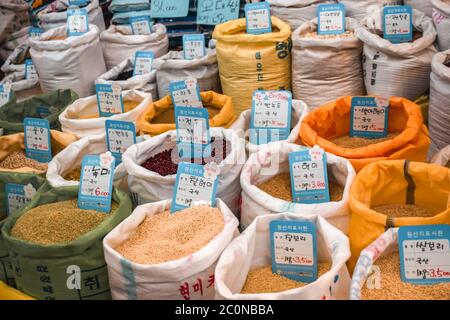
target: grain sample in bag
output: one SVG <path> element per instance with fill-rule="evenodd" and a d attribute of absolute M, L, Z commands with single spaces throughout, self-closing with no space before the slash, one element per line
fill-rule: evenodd
<path fill-rule="evenodd" d="M 366 16 L 369 10 L 369 7 L 381 8 L 385 6 L 394 6 L 403 4 L 403 0 L 337 0 L 338 3 L 345 5 L 346 13 L 347 17 L 351 17 L 360 21 Z M 418 1 L 424 1 L 420 0 Z"/>
<path fill-rule="evenodd" d="M 23 292 L 37 299 L 82 300 L 111 299 L 111 295 L 108 280 L 108 275 L 103 253 L 102 240 L 105 235 L 131 213 L 131 202 L 128 195 L 113 188 L 112 202 L 112 211 L 108 213 L 78 209 L 77 204 L 78 187 L 51 188 L 47 183 L 37 194 L 24 210 L 7 219 L 2 228 L 4 243 L 10 252 L 10 257 L 14 270 L 17 288 Z M 77 290 L 73 289 L 76 284 L 73 278 L 76 271 L 81 271 L 80 276 L 81 289 Z"/>
<path fill-rule="evenodd" d="M 304 214 L 282 213 L 257 217 L 248 228 L 229 245 L 222 254 L 216 267 L 215 280 L 216 299 L 239 300 L 342 300 L 348 299 L 348 293 L 350 282 L 350 277 L 345 263 L 350 256 L 348 238 L 340 231 L 328 223 L 321 216 L 310 214 L 305 209 Z M 273 220 L 300 221 L 310 221 L 316 225 L 317 233 L 317 250 L 319 277 L 308 285 L 271 273 L 271 250 L 269 226 Z"/>
<path fill-rule="evenodd" d="M 343 158 L 327 153 L 327 167 L 329 178 L 329 182 L 334 184 L 342 192 L 336 192 L 336 197 L 330 202 L 310 204 L 290 202 L 290 190 L 283 181 L 287 181 L 285 174 L 289 175 L 289 153 L 304 150 L 305 147 L 285 142 L 268 143 L 268 145 L 250 156 L 242 170 L 240 180 L 242 189 L 241 198 L 241 227 L 246 228 L 259 216 L 271 215 L 286 212 L 296 214 L 307 213 L 320 215 L 337 228 L 346 232 L 348 227 L 349 217 L 348 203 L 351 184 L 355 176 L 355 172 L 350 162 Z"/>
<path fill-rule="evenodd" d="M 196 206 L 169 214 L 171 200 L 165 200 L 138 206 L 131 215 L 107 235 L 103 242 L 105 259 L 108 265 L 109 279 L 113 299 L 122 300 L 158 300 L 162 299 L 177 300 L 201 300 L 214 298 L 214 270 L 221 253 L 238 233 L 238 221 L 222 200 L 216 199 L 216 209 L 205 205 Z"/>
<path fill-rule="evenodd" d="M 291 84 L 291 47 L 292 47 L 290 26 L 276 17 L 272 17 L 272 32 L 256 35 L 246 33 L 246 19 L 233 20 L 216 26 L 212 37 L 217 40 L 216 45 L 216 50 L 222 89 L 224 94 L 231 97 L 238 114 L 247 109 L 251 109 L 253 91 L 258 90 L 290 90 Z"/>
<path fill-rule="evenodd" d="M 436 28 L 437 34 L 437 40 L 439 47 L 440 51 L 450 50 L 450 34 L 449 30 L 450 26 L 450 3 L 446 0 L 431 0 L 431 2 L 433 9 L 432 19 Z"/>

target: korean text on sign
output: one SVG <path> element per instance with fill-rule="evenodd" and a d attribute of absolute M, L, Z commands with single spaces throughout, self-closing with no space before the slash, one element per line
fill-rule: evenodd
<path fill-rule="evenodd" d="M 135 54 L 134 61 L 133 76 L 138 75 L 142 75 L 151 73 L 153 60 L 154 60 L 154 53 L 149 51 L 137 51 Z"/>
<path fill-rule="evenodd" d="M 11 83 L 7 82 L 3 84 L 0 84 L 0 107 L 7 103 L 11 98 Z"/>
<path fill-rule="evenodd" d="M 88 14 L 86 9 L 67 9 L 67 32 L 68 36 L 79 36 L 84 34 L 89 31 L 89 27 Z"/>
<path fill-rule="evenodd" d="M 26 205 L 28 204 L 36 193 L 36 189 L 31 184 L 25 185 L 11 183 L 7 183 L 5 186 L 5 190 L 7 205 L 7 214 L 10 215 L 15 213 L 22 209 Z"/>
<path fill-rule="evenodd" d="M 112 120 L 109 119 L 105 121 L 105 125 L 107 142 L 108 149 L 113 155 L 116 159 L 116 165 L 120 164 L 122 159 L 122 155 L 128 148 L 136 143 L 136 131 L 135 126 L 133 122 Z"/>
<path fill-rule="evenodd" d="M 52 158 L 51 143 L 50 132 L 50 128 L 49 123 L 47 119 L 29 118 L 24 118 L 24 129 L 25 137 L 24 135 L 26 156 L 37 161 L 42 162 L 50 162 Z"/>
<path fill-rule="evenodd" d="M 140 16 L 138 17 L 134 17 L 130 18 L 131 25 L 133 33 L 133 34 L 138 35 L 147 35 L 151 34 L 152 30 L 151 31 L 152 26 L 152 22 L 150 20 L 148 16 Z"/>
<path fill-rule="evenodd" d="M 341 34 L 345 32 L 345 9 L 344 5 L 340 4 L 324 4 L 318 6 L 317 12 L 318 18 L 318 26 L 317 31 L 319 35 L 334 34 Z"/>
<path fill-rule="evenodd" d="M 184 59 L 189 60 L 198 59 L 205 56 L 206 55 L 205 44 L 205 38 L 204 34 L 186 34 L 184 35 L 183 36 L 183 45 Z"/>
<path fill-rule="evenodd" d="M 185 17 L 188 15 L 189 5 L 189 0 L 151 0 L 151 16 L 154 18 L 168 18 Z"/>
<path fill-rule="evenodd" d="M 389 110 L 388 103 L 382 104 L 377 103 L 377 99 L 370 97 L 352 97 L 351 107 L 350 136 L 354 136 L 370 138 L 379 138 L 387 136 L 388 116 L 388 112 Z"/>
<path fill-rule="evenodd" d="M 239 18 L 239 8 L 240 0 L 217 0 L 213 1 L 209 0 L 197 0 L 197 24 L 211 25 L 215 25 L 223 23 L 232 20 Z"/>
<path fill-rule="evenodd" d="M 383 33 L 384 38 L 394 43 L 408 42 L 412 41 L 413 35 L 412 28 L 412 8 L 408 5 L 403 6 L 389 6 L 383 8 Z"/>
<path fill-rule="evenodd" d="M 245 5 L 246 29 L 247 33 L 252 34 L 259 34 L 268 33 L 272 32 L 272 29 L 270 13 L 270 6 L 268 2 L 261 2 L 259 3 L 248 3 Z"/>
<path fill-rule="evenodd" d="M 121 90 L 119 86 L 115 85 L 103 84 L 96 84 L 97 101 L 100 117 L 108 117 L 115 114 L 119 114 L 124 112 L 124 108 Z"/>
<path fill-rule="evenodd" d="M 197 85 L 197 81 L 191 78 L 183 81 L 171 82 L 169 87 L 174 107 L 194 107 L 199 108 L 203 107 L 200 94 L 199 89 Z"/>
<path fill-rule="evenodd" d="M 31 59 L 26 59 L 25 62 L 25 79 L 30 80 L 36 80 L 38 79 L 38 75 L 34 64 L 33 63 Z"/>

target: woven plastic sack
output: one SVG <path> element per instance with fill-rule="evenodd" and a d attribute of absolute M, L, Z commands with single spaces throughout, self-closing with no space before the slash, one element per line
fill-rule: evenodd
<path fill-rule="evenodd" d="M 108 274 L 104 259 L 102 243 L 103 237 L 131 213 L 131 201 L 128 195 L 116 189 L 113 189 L 113 200 L 119 204 L 118 208 L 114 211 L 93 230 L 79 237 L 67 244 L 53 244 L 41 245 L 22 240 L 11 236 L 11 230 L 18 219 L 29 210 L 40 205 L 73 199 L 77 199 L 78 187 L 51 188 L 47 183 L 46 188 L 39 191 L 29 204 L 21 211 L 9 217 L 5 222 L 2 228 L 2 235 L 6 246 L 9 250 L 17 286 L 19 290 L 35 298 L 43 300 L 51 299 L 62 300 L 101 300 L 110 299 L 111 295 L 108 280 Z M 80 286 L 79 291 L 69 287 L 68 284 L 74 285 L 73 277 L 77 275 L 73 273 L 79 266 Z M 50 280 L 42 282 L 43 277 Z"/>
<path fill-rule="evenodd" d="M 207 49 L 207 55 L 199 59 L 185 60 L 183 51 L 170 51 L 165 55 L 154 61 L 153 66 L 157 71 L 157 77 L 158 93 L 160 97 L 163 97 L 170 94 L 169 86 L 171 81 L 172 82 L 184 80 L 187 78 L 195 78 L 200 91 L 207 91 L 211 90 L 217 92 L 221 92 L 219 77 L 219 72 L 217 62 L 216 53 L 214 49 Z"/>
<path fill-rule="evenodd" d="M 135 11 L 146 10 L 150 10 L 150 2 L 147 0 L 112 0 L 110 5 L 109 6 L 109 10 L 114 13 L 117 12 L 124 12 Z"/>
<path fill-rule="evenodd" d="M 2 71 L 7 75 L 16 72 L 24 72 L 25 70 L 25 60 L 28 56 L 29 58 L 29 51 L 30 47 L 28 43 L 28 42 L 25 43 L 16 47 L 12 53 L 8 57 L 5 61 L 3 65 L 1 67 L 1 71 Z"/>
<path fill-rule="evenodd" d="M 131 18 L 136 17 L 140 17 L 142 16 L 147 17 L 152 20 L 151 11 L 152 10 L 139 10 L 141 11 L 137 11 L 119 12 L 115 13 L 111 19 L 111 24 L 114 25 L 121 25 L 130 24 L 131 20 Z"/>
<path fill-rule="evenodd" d="M 412 8 L 418 10 L 422 12 L 429 17 L 432 17 L 433 5 L 432 7 L 431 0 L 403 0 L 403 4 L 412 6 Z"/>
<path fill-rule="evenodd" d="M 20 102 L 11 101 L 4 105 L 0 109 L 0 128 L 3 128 L 4 132 L 3 134 L 10 134 L 24 131 L 23 120 L 25 117 L 38 118 L 44 118 L 48 120 L 51 128 L 59 130 L 61 129 L 61 125 L 58 119 L 59 115 L 63 112 L 66 107 L 75 101 L 78 97 L 76 93 L 69 89 L 64 90 L 57 90 L 39 95 Z"/>
<path fill-rule="evenodd" d="M 167 30 L 165 26 L 161 24 L 156 24 L 152 26 L 152 33 L 149 35 L 134 35 L 131 26 L 129 25 L 120 26 L 112 25 L 106 30 L 100 34 L 101 43 L 103 48 L 103 53 L 108 71 L 129 57 L 133 57 L 136 51 L 153 51 L 155 59 L 161 56 L 168 52 L 168 41 Z"/>
<path fill-rule="evenodd" d="M 258 35 L 246 34 L 246 19 L 233 20 L 216 26 L 212 37 L 217 40 L 216 50 L 222 89 L 224 94 L 231 97 L 238 114 L 247 109 L 251 109 L 253 92 L 258 89 L 269 90 L 290 90 L 291 84 L 291 61 L 290 52 L 292 47 L 290 26 L 276 17 L 271 17 L 273 32 Z"/>
<path fill-rule="evenodd" d="M 443 166 L 448 166 L 446 167 L 450 168 L 450 144 L 435 154 L 433 156 L 431 159 L 431 163 L 436 164 Z"/>
<path fill-rule="evenodd" d="M 103 241 L 105 258 L 108 266 L 109 280 L 113 299 L 118 300 L 184 300 L 182 289 L 186 286 L 193 287 L 203 286 L 201 291 L 189 290 L 189 300 L 212 300 L 214 296 L 214 273 L 216 265 L 221 253 L 238 234 L 238 221 L 225 203 L 217 198 L 216 205 L 223 214 L 225 225 L 223 230 L 217 235 L 204 247 L 188 256 L 168 262 L 150 265 L 139 264 L 128 260 L 118 253 L 115 249 L 130 237 L 138 226 L 144 221 L 146 217 L 158 214 L 170 209 L 170 199 L 138 206 L 131 215 L 107 235 Z"/>
<path fill-rule="evenodd" d="M 411 42 L 396 44 L 384 39 L 380 36 L 381 32 L 381 14 L 379 10 L 375 10 L 372 14 L 366 17 L 364 21 L 365 25 L 357 28 L 357 36 L 364 43 L 363 58 L 363 67 L 365 86 L 368 94 L 388 97 L 393 96 L 403 97 L 412 100 L 414 100 L 427 92 L 429 88 L 429 78 L 431 70 L 431 62 L 432 58 L 437 51 L 434 45 L 436 37 L 436 30 L 431 19 L 420 12 L 413 9 L 413 29 L 423 33 L 421 37 Z"/>
<path fill-rule="evenodd" d="M 30 26 L 26 26 L 8 36 L 5 40 L 0 46 L 0 56 L 2 59 L 6 60 L 7 57 L 3 58 L 3 53 L 8 51 L 9 52 L 8 56 L 13 52 L 15 48 L 28 42 L 28 38 Z"/>
<path fill-rule="evenodd" d="M 345 135 L 349 135 L 350 129 L 350 123 L 351 97 L 344 97 L 320 107 L 306 116 L 301 125 L 300 132 L 300 137 L 306 146 L 313 146 L 317 144 L 328 152 L 346 158 L 350 161 L 357 172 L 369 163 L 381 160 L 406 159 L 416 161 L 426 161 L 427 154 L 430 143 L 426 126 L 424 125 L 420 107 L 407 99 L 396 97 L 391 97 L 389 101 L 388 126 L 387 131 L 390 133 L 398 133 L 400 134 L 392 139 L 358 148 L 345 148 L 334 144 L 331 140 Z"/>
<path fill-rule="evenodd" d="M 37 18 L 39 22 L 39 26 L 46 31 L 55 28 L 66 25 L 67 19 L 67 10 L 69 6 L 69 0 L 57 0 L 52 2 L 49 6 L 41 11 L 37 14 Z M 97 26 L 100 31 L 105 30 L 105 24 L 103 16 L 103 13 L 98 0 L 88 0 L 88 5 L 82 8 L 87 10 L 89 23 Z"/>
<path fill-rule="evenodd" d="M 18 290 L 6 285 L 1 280 L 0 282 L 0 300 L 36 300 L 31 297 L 23 293 Z"/>
<path fill-rule="evenodd" d="M 345 263 L 350 257 L 348 238 L 340 231 L 331 225 L 323 218 L 316 215 L 284 213 L 260 216 L 239 236 L 227 247 L 221 256 L 216 267 L 215 280 L 216 299 L 239 300 L 347 300 L 350 283 L 350 277 Z M 250 270 L 271 264 L 270 233 L 269 228 L 270 222 L 275 220 L 294 221 L 310 221 L 316 225 L 317 235 L 317 253 L 319 262 L 328 262 L 332 263 L 331 269 L 316 280 L 306 286 L 276 293 L 250 294 L 240 294 Z"/>
<path fill-rule="evenodd" d="M 353 183 L 350 196 L 350 208 L 352 214 L 348 233 L 352 255 L 349 261 L 349 268 L 352 272 L 361 251 L 382 234 L 386 228 L 415 225 L 450 224 L 450 209 L 448 202 L 450 191 L 450 172 L 448 168 L 437 165 L 401 160 L 393 161 L 378 161 L 367 166 L 359 173 Z M 399 218 L 383 214 L 370 209 L 371 207 L 384 204 L 413 204 L 427 209 L 435 214 L 431 217 L 403 217 Z"/>
<path fill-rule="evenodd" d="M 450 3 L 446 2 L 442 0 L 430 0 L 433 8 L 433 12 L 432 16 L 435 27 L 437 31 L 437 36 L 438 34 L 437 40 L 439 47 L 440 51 L 444 51 L 450 49 L 450 31 L 449 33 L 450 25 Z"/>
<path fill-rule="evenodd" d="M 140 128 L 136 125 L 139 118 L 151 103 L 151 94 L 142 92 L 136 90 L 122 91 L 122 100 L 123 98 L 125 112 L 120 114 L 116 114 L 109 117 L 99 117 L 97 101 L 96 95 L 77 100 L 59 115 L 59 120 L 63 131 L 82 137 L 90 135 L 102 135 L 105 131 L 105 121 L 108 119 L 114 120 L 129 121 L 133 122 L 136 126 L 137 132 Z"/>
<path fill-rule="evenodd" d="M 18 31 L 22 28 L 29 25 L 30 23 L 28 12 L 28 5 L 26 1 L 22 0 L 0 0 L 0 42 L 1 42 L 10 35 Z"/>
<path fill-rule="evenodd" d="M 40 80 L 41 86 L 44 92 L 59 89 L 73 89 L 81 98 L 95 93 L 94 81 L 100 75 L 106 72 L 106 67 L 104 61 L 99 38 L 99 29 L 94 25 L 90 25 L 88 32 L 80 36 L 67 37 L 67 33 L 66 26 L 59 27 L 48 31 L 37 37 L 30 38 L 29 41 L 31 48 L 30 53 Z"/>
<path fill-rule="evenodd" d="M 176 145 L 176 131 L 172 130 L 164 133 L 132 146 L 123 154 L 122 160 L 128 175 L 128 184 L 131 192 L 135 194 L 137 203 L 142 204 L 172 198 L 174 185 L 176 180 L 176 174 L 164 176 L 146 169 L 142 165 L 148 158 L 163 151 L 173 149 Z M 218 164 L 220 171 L 218 177 L 219 181 L 216 196 L 224 201 L 233 213 L 238 211 L 241 189 L 239 180 L 241 171 L 246 159 L 245 149 L 238 136 L 234 131 L 220 128 L 210 128 L 211 138 L 219 138 L 226 139 L 231 146 L 230 152 L 226 158 Z M 216 152 L 222 154 L 221 146 Z M 181 161 L 178 157 L 176 161 Z"/>
<path fill-rule="evenodd" d="M 292 89 L 294 98 L 303 100 L 312 110 L 330 101 L 346 95 L 351 95 L 360 96 L 365 94 L 364 82 L 362 73 L 361 62 L 361 55 L 363 48 L 363 43 L 355 36 L 348 38 L 320 39 L 307 36 L 313 32 L 317 32 L 317 18 L 304 23 L 298 29 L 293 32 L 292 41 L 293 41 L 292 58 Z M 358 25 L 357 21 L 351 18 L 346 18 L 346 30 L 354 32 Z M 323 66 L 325 62 L 328 66 Z"/>
<path fill-rule="evenodd" d="M 346 16 L 359 20 L 361 20 L 365 17 L 367 13 L 367 9 L 371 6 L 379 7 L 389 6 L 402 5 L 404 1 L 400 0 L 337 0 L 337 2 L 344 4 L 346 11 Z M 418 0 L 421 1 L 423 0 Z"/>
<path fill-rule="evenodd" d="M 151 93 L 152 99 L 154 101 L 158 99 L 158 94 L 156 80 L 156 70 L 153 70 L 149 73 L 141 75 L 131 75 L 131 77 L 125 80 L 116 80 L 122 73 L 132 73 L 134 68 L 134 58 L 131 57 L 124 60 L 120 63 L 105 73 L 101 75 L 97 78 L 96 83 L 101 84 L 115 84 L 120 86 L 122 90 L 138 89 L 140 91 Z"/>
<path fill-rule="evenodd" d="M 165 96 L 165 97 L 157 101 L 152 102 L 145 111 L 138 121 L 138 126 L 141 134 L 148 134 L 152 136 L 158 135 L 167 131 L 176 129 L 174 114 L 174 108 L 172 102 L 171 96 Z M 212 91 L 208 91 L 199 93 L 204 107 L 208 109 L 210 119 L 209 123 L 211 127 L 221 127 L 228 128 L 236 118 L 235 112 L 231 98 Z"/>
<path fill-rule="evenodd" d="M 31 98 L 38 95 L 42 94 L 42 90 L 40 86 L 39 79 L 25 79 L 25 72 L 24 71 L 20 72 L 15 72 L 10 74 L 3 79 L 0 84 L 4 84 L 8 81 L 11 85 L 11 89 L 15 94 L 18 103 L 19 102 Z"/>

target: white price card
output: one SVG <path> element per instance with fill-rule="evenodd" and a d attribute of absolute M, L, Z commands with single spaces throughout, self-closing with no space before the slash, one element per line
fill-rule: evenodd
<path fill-rule="evenodd" d="M 152 33 L 152 27 L 153 23 L 149 18 L 148 16 L 139 16 L 137 17 L 131 17 L 130 20 L 131 25 L 133 33 L 133 34 L 138 35 L 148 35 Z"/>
<path fill-rule="evenodd" d="M 202 25 L 216 25 L 232 20 L 239 18 L 239 14 L 240 0 L 197 0 L 197 24 Z"/>
<path fill-rule="evenodd" d="M 252 34 L 259 34 L 268 33 L 272 32 L 272 27 L 270 13 L 270 4 L 267 2 L 260 2 L 258 3 L 247 3 L 245 6 L 246 28 L 247 33 Z"/>
<path fill-rule="evenodd" d="M 129 121 L 120 121 L 107 119 L 105 122 L 106 135 L 107 141 L 107 145 L 108 149 L 116 159 L 116 165 L 120 164 L 122 160 L 122 155 L 128 148 L 136 143 L 136 131 L 134 123 Z"/>
<path fill-rule="evenodd" d="M 47 119 L 31 118 L 24 118 L 24 137 L 26 157 L 33 159 L 37 161 L 45 163 L 50 162 L 52 158 L 51 141 L 49 121 Z"/>
<path fill-rule="evenodd" d="M 11 100 L 11 83 L 9 82 L 7 82 L 3 84 L 0 84 L 0 107 L 1 107 Z"/>
<path fill-rule="evenodd" d="M 323 4 L 318 6 L 317 10 L 318 26 L 317 31 L 319 35 L 336 34 L 341 34 L 345 32 L 345 8 L 343 4 Z"/>
<path fill-rule="evenodd" d="M 71 8 L 67 9 L 67 32 L 68 36 L 79 36 L 84 34 L 88 32 L 89 28 L 89 23 L 87 9 Z"/>
<path fill-rule="evenodd" d="M 196 79 L 190 78 L 189 79 L 182 81 L 175 82 L 171 82 L 169 88 L 171 95 L 172 99 L 172 103 L 174 107 L 192 107 L 199 108 L 203 107 L 200 94 L 199 88 L 198 88 Z"/>
<path fill-rule="evenodd" d="M 31 38 L 40 36 L 44 32 L 43 29 L 36 27 L 29 27 L 28 36 Z"/>
<path fill-rule="evenodd" d="M 124 108 L 122 94 L 120 85 L 114 84 L 112 85 L 108 84 L 96 84 L 96 88 L 97 102 L 100 117 L 108 117 L 112 115 L 117 114 L 124 113 Z"/>
<path fill-rule="evenodd" d="M 206 55 L 205 42 L 205 38 L 204 34 L 184 34 L 183 37 L 183 48 L 184 58 L 185 60 L 189 60 L 198 59 L 205 56 Z"/>
<path fill-rule="evenodd" d="M 30 80 L 36 80 L 38 79 L 38 75 L 34 63 L 33 65 L 33 61 L 30 59 L 26 59 L 25 62 L 25 79 Z"/>
<path fill-rule="evenodd" d="M 413 37 L 412 11 L 412 7 L 408 5 L 402 6 L 388 6 L 383 8 L 383 37 L 393 43 L 397 43 L 408 42 L 412 41 Z"/>
<path fill-rule="evenodd" d="M 133 76 L 140 75 L 148 74 L 151 73 L 152 69 L 152 65 L 154 58 L 154 53 L 150 51 L 137 51 L 135 54 L 134 61 Z"/>
<path fill-rule="evenodd" d="M 11 183 L 7 183 L 5 186 L 5 190 L 7 205 L 7 214 L 10 215 L 16 213 L 24 207 L 29 203 L 36 193 L 36 189 L 34 187 L 31 183 L 26 185 L 17 184 Z"/>
<path fill-rule="evenodd" d="M 353 137 L 376 138 L 381 138 L 387 136 L 389 105 L 389 100 L 384 98 L 364 97 L 352 97 L 351 103 L 350 136 Z"/>

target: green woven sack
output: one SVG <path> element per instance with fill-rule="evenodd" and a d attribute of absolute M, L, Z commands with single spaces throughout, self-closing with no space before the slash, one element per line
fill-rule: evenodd
<path fill-rule="evenodd" d="M 86 300 L 111 299 L 107 268 L 104 258 L 102 238 L 131 213 L 131 200 L 127 194 L 117 189 L 113 189 L 113 200 L 119 204 L 118 208 L 106 219 L 93 230 L 66 244 L 39 245 L 11 237 L 11 230 L 18 218 L 30 209 L 40 205 L 77 198 L 79 188 L 75 186 L 68 187 L 52 188 L 47 182 L 43 188 L 23 210 L 7 218 L 1 231 L 4 238 L 5 245 L 9 250 L 17 287 L 21 291 L 37 299 L 56 300 Z"/>
<path fill-rule="evenodd" d="M 50 125 L 51 129 L 61 130 L 61 125 L 59 121 L 59 116 L 65 109 L 68 106 L 78 99 L 78 95 L 73 91 L 69 89 L 65 89 L 45 93 L 20 102 L 10 101 L 0 108 L 0 128 L 4 129 L 3 135 L 11 134 L 24 131 L 23 123 L 24 117 L 43 118 L 48 120 Z"/>

